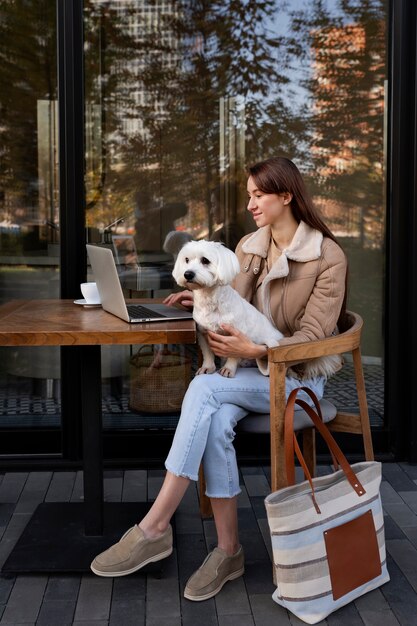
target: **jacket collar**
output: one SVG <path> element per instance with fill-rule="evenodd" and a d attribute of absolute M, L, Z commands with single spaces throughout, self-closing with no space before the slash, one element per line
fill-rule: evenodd
<path fill-rule="evenodd" d="M 283 250 L 281 254 L 275 262 L 268 276 L 269 279 L 278 278 L 288 275 L 289 270 L 288 263 L 288 259 L 299 262 L 308 262 L 319 258 L 321 254 L 321 246 L 323 239 L 323 234 L 319 231 L 307 225 L 305 222 L 301 221 L 290 245 Z M 271 232 L 270 225 L 259 228 L 242 244 L 242 250 L 247 254 L 254 254 L 266 258 L 268 253 L 268 249 L 270 244 Z"/>

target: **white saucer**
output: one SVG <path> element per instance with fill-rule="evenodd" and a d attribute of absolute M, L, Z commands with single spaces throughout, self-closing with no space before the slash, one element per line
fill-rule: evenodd
<path fill-rule="evenodd" d="M 81 305 L 85 307 L 90 307 L 88 308 L 97 307 L 101 307 L 101 304 L 99 303 L 90 303 L 92 304 L 87 303 L 85 299 L 79 299 L 74 301 L 74 304 Z"/>

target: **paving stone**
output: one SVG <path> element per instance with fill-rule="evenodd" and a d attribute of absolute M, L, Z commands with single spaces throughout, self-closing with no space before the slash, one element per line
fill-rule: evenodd
<path fill-rule="evenodd" d="M 263 473 L 260 475 L 254 475 L 244 474 L 244 482 L 249 496 L 266 496 L 270 494 L 271 490 L 268 482 L 266 477 Z"/>
<path fill-rule="evenodd" d="M 149 476 L 147 485 L 148 491 L 148 501 L 154 501 L 156 498 L 159 492 L 163 482 L 163 477 L 159 476 Z"/>
<path fill-rule="evenodd" d="M 180 586 L 180 593 L 182 594 L 185 584 L 188 579 L 193 573 L 200 566 L 207 555 L 206 541 L 204 535 L 188 534 L 190 535 L 179 535 L 176 537 L 177 541 L 177 557 Z"/>
<path fill-rule="evenodd" d="M 417 526 L 417 515 L 413 513 L 409 507 L 404 503 L 402 504 L 388 504 L 383 506 L 384 510 L 389 514 L 398 525 L 401 529 L 405 527 L 412 526 Z"/>
<path fill-rule="evenodd" d="M 386 480 L 382 480 L 380 488 L 381 497 L 383 505 L 390 504 L 399 504 L 403 503 L 403 501 L 399 494 L 395 490 L 390 483 Z"/>
<path fill-rule="evenodd" d="M 180 617 L 174 616 L 166 616 L 163 620 L 163 626 L 182 626 L 182 622 Z M 158 616 L 152 616 L 146 619 L 146 626 L 162 626 L 161 622 L 161 618 Z"/>
<path fill-rule="evenodd" d="M 412 587 L 392 557 L 388 553 L 387 558 L 387 567 L 391 580 L 380 588 L 391 609 L 401 626 L 410 626 L 415 623 L 417 612 L 417 595 Z"/>
<path fill-rule="evenodd" d="M 269 593 L 271 597 L 276 588 L 273 582 L 273 569 L 271 560 L 269 558 L 266 560 L 250 561 L 246 560 L 245 565 L 244 581 L 248 595 L 263 594 Z"/>
<path fill-rule="evenodd" d="M 36 622 L 40 610 L 47 582 L 47 576 L 19 576 L 16 580 L 8 600 L 2 619 L 2 623 Z"/>
<path fill-rule="evenodd" d="M 379 612 L 383 614 L 391 609 L 390 608 L 380 587 L 376 589 L 371 591 L 370 591 L 354 601 L 356 607 L 361 614 L 366 611 L 375 613 Z"/>
<path fill-rule="evenodd" d="M 73 491 L 71 495 L 70 501 L 73 502 L 78 502 L 83 501 L 83 472 L 79 470 L 76 474 L 76 478 L 74 484 Z"/>
<path fill-rule="evenodd" d="M 104 621 L 107 623 L 110 612 L 110 608 L 113 580 L 110 578 L 100 578 L 87 575 L 82 577 L 75 613 L 75 622 L 80 621 Z"/>
<path fill-rule="evenodd" d="M 215 602 L 218 615 L 227 615 L 231 614 L 240 615 L 251 614 L 251 611 L 249 603 L 243 578 L 240 578 L 235 580 L 227 582 L 219 594 L 215 598 Z"/>
<path fill-rule="evenodd" d="M 384 479 L 388 481 L 391 485 L 397 492 L 402 491 L 417 491 L 417 485 L 410 478 L 402 468 L 396 463 L 382 463 L 382 475 Z"/>
<path fill-rule="evenodd" d="M 416 549 L 417 547 L 417 527 L 405 527 L 403 530 L 404 534 L 413 545 Z M 396 537 L 390 537 L 393 538 L 398 538 Z"/>
<path fill-rule="evenodd" d="M 201 603 L 190 601 L 184 598 L 181 590 L 181 596 L 180 600 L 181 604 L 182 626 L 218 626 L 218 619 L 214 599 L 210 599 Z"/>
<path fill-rule="evenodd" d="M 176 551 L 174 551 L 170 558 L 165 561 L 166 568 L 163 577 L 157 578 L 147 575 L 146 600 L 146 623 L 159 617 L 160 623 L 165 623 L 166 619 L 171 620 L 175 618 L 173 624 L 177 618 L 181 618 L 180 608 L 179 585 L 177 574 L 177 568 Z"/>
<path fill-rule="evenodd" d="M 121 502 L 122 497 L 122 493 L 123 479 L 119 476 L 114 477 L 105 477 L 103 481 L 104 500 L 110 502 Z"/>
<path fill-rule="evenodd" d="M 114 578 L 113 591 L 110 616 L 110 626 L 139 626 L 145 626 L 145 607 L 146 585 L 146 576 L 137 576 Z"/>
<path fill-rule="evenodd" d="M 124 470 L 120 469 L 108 469 L 103 472 L 104 479 L 109 478 L 122 478 L 123 480 L 124 474 Z"/>
<path fill-rule="evenodd" d="M 243 509 L 238 511 L 238 517 L 239 531 L 252 531 L 256 533 L 259 532 L 258 521 L 253 510 L 251 509 Z"/>
<path fill-rule="evenodd" d="M 52 479 L 45 497 L 45 502 L 69 502 L 73 491 L 76 477 L 76 472 L 54 472 Z"/>
<path fill-rule="evenodd" d="M 407 540 L 388 540 L 386 543 L 386 548 L 401 570 L 403 574 L 417 593 L 417 549 Z"/>
<path fill-rule="evenodd" d="M 238 508 L 249 508 L 251 507 L 251 503 L 245 486 L 242 484 L 241 486 L 240 484 L 241 492 L 238 496 Z"/>
<path fill-rule="evenodd" d="M 203 523 L 204 533 L 206 544 L 207 553 L 211 551 L 216 547 L 217 543 L 217 535 L 215 527 L 214 519 L 206 519 Z"/>
<path fill-rule="evenodd" d="M 78 596 L 81 580 L 80 576 L 73 576 L 69 575 L 61 576 L 52 575 L 49 578 L 45 593 L 45 601 L 75 601 Z"/>
<path fill-rule="evenodd" d="M 330 626 L 363 626 L 363 621 L 354 603 L 350 603 L 331 614 L 327 617 L 325 622 Z"/>
<path fill-rule="evenodd" d="M 406 537 L 405 530 L 406 532 L 407 528 L 401 529 L 393 519 L 389 515 L 385 514 L 384 517 L 384 527 L 385 539 L 405 539 Z M 416 531 L 417 531 L 417 527 L 414 527 Z"/>
<path fill-rule="evenodd" d="M 13 504 L 1 503 L 0 506 L 0 527 L 6 527 L 10 520 L 15 510 L 16 506 L 13 502 Z"/>
<path fill-rule="evenodd" d="M 194 533 L 201 534 L 203 530 L 202 521 L 199 509 L 199 503 L 197 489 L 193 483 L 188 489 L 175 514 L 176 533 L 186 534 L 189 533 Z"/>
<path fill-rule="evenodd" d="M 31 472 L 28 477 L 16 507 L 15 514 L 22 514 L 33 513 L 39 503 L 43 502 L 46 493 L 50 484 L 52 476 L 52 472 Z"/>
<path fill-rule="evenodd" d="M 412 511 L 416 514 L 417 514 L 417 491 L 401 491 L 399 492 L 398 492 L 402 499 Z"/>
<path fill-rule="evenodd" d="M 2 536 L 0 546 L 0 568 L 2 567 L 22 533 L 27 524 L 31 518 L 31 514 L 23 515 L 15 515 L 14 513 L 5 531 Z"/>
<path fill-rule="evenodd" d="M 415 480 L 417 479 L 417 465 L 412 465 L 408 463 L 401 463 L 401 462 L 398 464 L 403 471 L 408 475 L 410 479 Z"/>
<path fill-rule="evenodd" d="M 258 522 L 262 538 L 268 554 L 271 564 L 273 561 L 271 538 L 269 526 L 267 519 L 259 519 Z"/>
<path fill-rule="evenodd" d="M 273 601 L 270 595 L 264 594 L 258 594 L 256 595 L 250 595 L 249 598 L 254 619 L 256 625 L 261 626 L 288 626 L 290 622 L 289 616 L 286 610 Z"/>
<path fill-rule="evenodd" d="M 124 474 L 122 497 L 122 501 L 129 502 L 147 502 L 147 470 L 127 470 Z"/>
<path fill-rule="evenodd" d="M 81 621 L 74 621 L 71 626 L 108 626 L 109 622 L 106 620 L 86 620 Z"/>
<path fill-rule="evenodd" d="M 1 622 L 2 626 L 36 626 L 35 623 L 36 622 L 10 622 L 2 620 Z"/>
<path fill-rule="evenodd" d="M 244 466 L 239 469 L 243 478 L 244 478 L 248 476 L 266 476 L 262 467 L 258 467 Z"/>
<path fill-rule="evenodd" d="M 2 482 L 0 486 L 0 502 L 9 503 L 17 503 L 19 499 L 21 493 L 23 489 L 28 476 L 28 473 L 25 472 L 19 473 L 10 472 L 5 475 Z"/>
<path fill-rule="evenodd" d="M 240 533 L 240 540 L 243 547 L 244 548 L 245 558 L 248 562 L 257 561 L 266 561 L 269 557 L 264 541 L 259 532 L 254 532 L 251 530 L 241 530 Z"/>
<path fill-rule="evenodd" d="M 13 587 L 15 583 L 15 576 L 0 576 L 0 605 L 5 605 L 8 600 Z"/>
<path fill-rule="evenodd" d="M 334 472 L 334 470 L 333 466 L 329 465 L 323 465 L 318 465 L 316 469 L 316 475 L 319 476 L 324 476 L 330 474 Z"/>
<path fill-rule="evenodd" d="M 40 611 L 39 616 L 36 622 L 37 626 L 56 626 L 58 623 L 60 626 L 67 625 L 71 625 L 73 619 L 76 603 L 75 601 L 55 600 L 43 601 Z"/>
<path fill-rule="evenodd" d="M 265 498 L 262 496 L 254 496 L 256 497 L 251 497 L 250 500 L 251 507 L 258 521 L 260 520 L 258 519 L 264 519 L 267 517 L 265 505 Z"/>
<path fill-rule="evenodd" d="M 219 626 L 255 626 L 255 623 L 253 619 L 252 615 L 219 615 L 218 622 Z"/>

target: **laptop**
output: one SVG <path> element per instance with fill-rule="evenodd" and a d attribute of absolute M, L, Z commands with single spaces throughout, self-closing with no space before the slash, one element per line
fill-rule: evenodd
<path fill-rule="evenodd" d="M 143 305 L 139 304 L 126 304 L 116 267 L 112 251 L 111 249 L 88 244 L 86 244 L 87 252 L 100 296 L 102 307 L 105 311 L 110 313 L 130 323 L 154 322 L 184 319 L 192 319 L 192 313 L 188 311 L 179 309 L 175 307 L 157 303 Z"/>

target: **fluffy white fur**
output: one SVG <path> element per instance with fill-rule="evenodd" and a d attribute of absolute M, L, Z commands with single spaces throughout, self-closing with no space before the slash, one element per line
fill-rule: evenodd
<path fill-rule="evenodd" d="M 269 347 L 277 346 L 283 336 L 262 313 L 238 294 L 230 285 L 240 270 L 238 259 L 234 253 L 220 243 L 202 240 L 188 242 L 179 252 L 173 271 L 173 276 L 178 285 L 193 291 L 194 299 L 193 316 L 199 331 L 209 330 L 222 333 L 221 324 L 230 324 L 250 338 L 254 343 L 267 345 Z M 204 360 L 197 374 L 212 373 L 216 370 L 214 356 L 202 332 L 198 332 L 198 338 Z M 219 373 L 227 377 L 234 377 L 239 363 L 239 359 L 229 357 Z"/>

